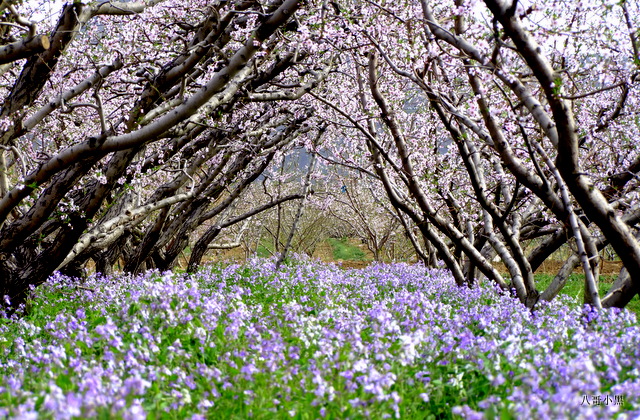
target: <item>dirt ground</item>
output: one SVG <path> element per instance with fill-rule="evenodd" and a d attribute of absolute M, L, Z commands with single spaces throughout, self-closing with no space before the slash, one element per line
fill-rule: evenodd
<path fill-rule="evenodd" d="M 360 261 L 342 260 L 334 260 L 332 247 L 330 246 L 328 242 L 323 242 L 318 245 L 313 253 L 312 257 L 319 259 L 324 262 L 339 262 L 343 268 L 361 268 L 365 267 L 373 261 L 373 255 L 364 244 L 361 244 L 359 240 L 349 239 L 351 244 L 360 248 L 365 254 L 365 260 Z M 244 261 L 245 256 L 243 250 L 239 248 L 221 251 L 209 252 L 203 260 L 203 262 L 220 261 Z"/>
<path fill-rule="evenodd" d="M 601 261 L 600 275 L 607 276 L 617 276 L 622 268 L 622 263 L 619 261 Z M 536 272 L 537 273 L 552 275 L 556 275 L 562 266 L 564 262 L 557 260 L 546 260 Z M 507 271 L 503 264 L 499 263 L 495 263 L 494 266 L 502 273 L 507 273 Z M 580 274 L 584 272 L 581 267 L 574 269 L 574 273 Z"/>
<path fill-rule="evenodd" d="M 373 254 L 362 244 L 356 240 L 349 240 L 352 244 L 361 248 L 365 253 L 367 261 L 340 261 L 342 266 L 346 268 L 362 268 L 368 265 L 373 259 Z M 609 261 L 603 260 L 601 263 L 601 270 L 600 274 L 609 276 L 618 275 L 623 263 L 619 261 Z M 558 273 L 564 262 L 562 261 L 546 260 L 536 272 L 553 275 Z M 313 256 L 327 262 L 334 262 L 331 246 L 326 242 L 319 245 Z M 503 264 L 496 264 L 496 267 L 506 272 Z M 581 273 L 584 271 L 580 267 L 575 270 L 576 273 Z"/>
<path fill-rule="evenodd" d="M 622 263 L 619 261 L 609 261 L 603 260 L 601 263 L 600 275 L 618 275 L 622 267 Z M 556 275 L 560 269 L 563 263 L 562 261 L 550 261 L 548 260 L 543 263 L 537 272 L 541 272 Z M 583 273 L 581 266 L 574 271 L 577 273 Z"/>
<path fill-rule="evenodd" d="M 366 255 L 365 260 L 357 261 L 334 260 L 331 246 L 327 242 L 323 242 L 317 246 L 312 256 L 319 259 L 324 262 L 339 262 L 343 268 L 361 268 L 365 267 L 373 261 L 373 255 L 364 244 L 357 240 L 351 239 L 350 241 L 354 246 L 358 246 Z M 209 254 L 204 261 L 221 261 L 225 260 L 244 261 L 244 253 L 240 248 L 230 250 L 220 251 L 216 254 Z M 613 276 L 618 274 L 623 264 L 619 261 L 609 261 L 603 260 L 601 267 L 601 275 Z M 557 274 L 564 261 L 546 260 L 536 272 L 552 275 Z M 503 264 L 498 263 L 494 265 L 502 272 L 507 272 Z M 581 273 L 582 269 L 580 267 L 575 270 L 576 273 Z"/>

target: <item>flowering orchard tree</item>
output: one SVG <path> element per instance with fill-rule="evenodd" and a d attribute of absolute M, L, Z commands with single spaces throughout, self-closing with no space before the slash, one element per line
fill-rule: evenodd
<path fill-rule="evenodd" d="M 386 198 L 376 187 L 376 181 L 362 174 L 355 175 L 351 174 L 336 175 L 337 187 L 333 195 L 332 205 L 328 208 L 329 212 L 345 226 L 351 237 L 359 238 L 371 252 L 375 261 L 382 261 L 385 256 L 391 257 L 391 248 L 395 246 L 397 238 L 402 231 L 402 214 L 397 214 Z"/>
<path fill-rule="evenodd" d="M 504 288 L 514 288 L 520 300 L 532 307 L 540 299 L 553 299 L 577 265 L 585 271 L 586 300 L 596 306 L 624 306 L 640 289 L 640 245 L 637 239 L 639 156 L 637 152 L 640 66 L 639 43 L 640 14 L 637 3 L 599 1 L 526 3 L 494 0 L 441 2 L 415 1 L 342 2 L 332 17 L 332 30 L 343 34 L 333 46 L 342 53 L 337 89 L 316 95 L 342 144 L 334 151 L 346 165 L 364 170 L 380 182 L 394 207 L 409 217 L 452 272 L 458 284 L 473 283 L 478 271 Z M 537 291 L 532 272 L 565 242 L 575 251 L 546 291 Z M 610 244 L 626 267 L 606 296 L 599 298 L 597 285 L 601 249 Z M 512 276 L 507 284 L 489 261 L 497 254 Z M 527 256 L 523 245 L 535 239 L 537 246 Z"/>
<path fill-rule="evenodd" d="M 328 54 L 318 53 L 303 23 L 314 15 L 301 9 L 299 0 L 271 1 L 197 1 L 153 0 L 134 2 L 76 2 L 63 5 L 56 18 L 43 14 L 47 3 L 5 1 L 0 4 L 2 15 L 0 143 L 0 293 L 16 303 L 24 299 L 30 284 L 40 284 L 55 270 L 77 275 L 88 260 L 94 260 L 99 271 L 108 272 L 118 260 L 132 273 L 153 265 L 164 270 L 173 266 L 193 231 L 203 233 L 197 241 L 200 250 L 214 240 L 220 228 L 230 226 L 278 203 L 257 203 L 243 215 L 219 221 L 225 211 L 260 174 L 286 151 L 310 143 L 319 135 L 309 122 L 314 110 L 298 100 L 326 77 L 333 63 Z M 196 228 L 213 219 L 217 226 L 204 232 Z"/>
<path fill-rule="evenodd" d="M 20 302 L 31 284 L 40 284 L 55 270 L 77 275 L 91 259 L 103 273 L 120 261 L 126 271 L 137 272 L 150 267 L 171 268 L 192 238 L 195 244 L 189 266 L 193 271 L 222 230 L 290 199 L 303 197 L 312 184 L 256 203 L 239 213 L 230 210 L 254 181 L 292 149 L 303 146 L 377 181 L 377 197 L 385 194 L 419 255 L 428 262 L 435 251 L 459 285 L 471 284 L 483 276 L 514 292 L 528 307 L 556 295 L 577 265 L 585 271 L 586 300 L 596 306 L 624 306 L 640 289 L 640 245 L 637 239 L 639 158 L 634 141 L 638 136 L 639 12 L 637 3 L 597 0 L 575 3 L 501 3 L 496 0 L 436 3 L 426 1 L 339 1 L 301 7 L 299 1 L 202 1 L 78 2 L 64 5 L 54 17 L 42 12 L 49 3 L 1 1 L 0 96 L 0 293 Z M 537 291 L 532 273 L 563 243 L 575 250 L 547 290 Z M 598 296 L 599 253 L 610 244 L 626 267 L 605 297 Z M 497 255 L 511 273 L 506 282 L 491 262 Z M 296 205 L 292 220 L 303 220 L 305 207 Z M 294 239 L 289 226 L 283 249 Z"/>
<path fill-rule="evenodd" d="M 244 248 L 246 258 L 258 252 L 258 247 L 284 260 L 289 252 L 312 254 L 318 242 L 324 238 L 323 233 L 327 221 L 315 211 L 309 212 L 309 199 L 313 198 L 314 191 L 311 187 L 311 179 L 316 170 L 312 162 L 303 163 L 297 150 L 288 155 L 283 155 L 278 164 L 272 165 L 261 173 L 261 178 L 246 187 L 242 195 L 215 220 L 207 224 L 206 231 L 193 246 L 187 271 L 196 272 L 206 251 L 210 249 L 228 249 L 240 247 Z M 301 181 L 300 173 L 304 170 L 306 174 Z M 260 218 L 249 218 L 260 212 Z M 260 206 L 256 208 L 256 203 L 267 203 Z M 305 164 L 306 168 L 299 167 L 301 163 Z M 218 238 L 218 242 L 212 242 L 213 238 Z"/>

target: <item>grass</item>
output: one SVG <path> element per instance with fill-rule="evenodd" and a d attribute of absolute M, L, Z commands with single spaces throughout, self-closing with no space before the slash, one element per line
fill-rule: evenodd
<path fill-rule="evenodd" d="M 365 260 L 366 254 L 358 247 L 353 245 L 349 242 L 348 238 L 343 238 L 339 239 L 335 238 L 330 238 L 326 240 L 332 248 L 333 254 L 333 258 L 336 260 L 359 261 Z"/>
<path fill-rule="evenodd" d="M 273 242 L 267 241 L 269 240 L 262 239 L 256 250 L 256 253 L 258 257 L 263 258 L 267 258 L 275 254 L 275 248 Z"/>
<path fill-rule="evenodd" d="M 584 282 L 585 278 L 584 274 L 577 274 L 575 273 L 570 275 L 565 285 L 560 293 L 576 299 L 579 302 L 584 301 Z M 605 296 L 616 277 L 617 276 L 604 275 L 599 276 L 599 293 L 601 297 Z M 552 281 L 555 275 L 547 274 L 536 274 L 535 277 L 536 283 L 538 290 L 543 291 Z M 637 294 L 629 303 L 625 308 L 640 316 L 640 298 Z"/>

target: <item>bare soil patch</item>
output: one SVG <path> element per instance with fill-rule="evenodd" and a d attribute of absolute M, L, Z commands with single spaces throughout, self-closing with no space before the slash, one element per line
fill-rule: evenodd
<path fill-rule="evenodd" d="M 366 256 L 364 260 L 337 260 L 333 258 L 333 250 L 331 246 L 328 242 L 324 241 L 317 245 L 313 253 L 312 257 L 328 263 L 339 263 L 344 268 L 363 268 L 374 262 L 373 255 L 369 249 L 357 239 L 349 239 L 349 243 L 360 248 L 364 252 Z M 232 261 L 241 262 L 245 260 L 245 252 L 240 248 L 226 250 L 220 250 L 208 253 L 204 260 L 205 262 L 224 261 Z M 600 274 L 606 276 L 617 276 L 622 266 L 621 261 L 613 261 L 605 260 L 601 262 L 601 270 Z M 557 260 L 546 260 L 536 272 L 549 275 L 556 275 L 565 261 Z M 501 273 L 509 273 L 502 263 L 496 263 L 495 266 Z M 574 273 L 583 273 L 582 267 L 578 267 Z"/>
<path fill-rule="evenodd" d="M 609 276 L 617 276 L 623 266 L 621 261 L 611 261 L 605 260 L 601 262 L 600 275 Z M 564 263 L 564 261 L 556 260 L 546 260 L 535 273 L 538 273 L 552 275 L 556 275 L 559 271 Z M 502 263 L 497 263 L 493 265 L 502 273 L 509 273 Z M 582 268 L 578 267 L 574 272 L 578 274 L 583 274 L 584 272 Z"/>

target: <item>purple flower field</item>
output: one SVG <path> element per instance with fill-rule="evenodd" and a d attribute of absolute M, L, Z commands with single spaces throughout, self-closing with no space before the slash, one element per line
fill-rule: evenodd
<path fill-rule="evenodd" d="M 539 307 L 532 313 L 513 298 L 499 293 L 489 284 L 472 290 L 457 288 L 448 273 L 405 264 L 373 265 L 361 270 L 343 270 L 335 266 L 297 260 L 274 274 L 274 261 L 262 259 L 243 265 L 206 267 L 196 276 L 151 272 L 138 276 L 91 277 L 80 285 L 58 275 L 36 290 L 23 318 L 0 320 L 0 418 L 118 418 L 129 419 L 164 418 L 301 418 L 543 418 L 637 418 L 640 414 L 640 329 L 634 313 L 623 311 L 590 312 L 567 298 Z"/>

